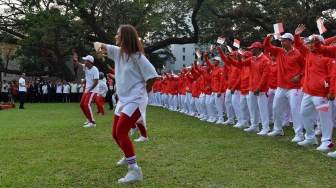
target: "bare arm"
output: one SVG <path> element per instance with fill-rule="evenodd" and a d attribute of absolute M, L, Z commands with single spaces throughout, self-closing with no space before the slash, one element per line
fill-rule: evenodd
<path fill-rule="evenodd" d="M 76 65 L 82 69 L 83 69 L 83 65 L 82 64 L 78 62 L 78 55 L 75 53 L 73 57 L 73 61 Z"/>
<path fill-rule="evenodd" d="M 154 84 L 157 78 L 155 76 L 154 78 L 148 79 L 146 84 L 146 88 L 147 92 L 150 92 L 151 91 Z"/>

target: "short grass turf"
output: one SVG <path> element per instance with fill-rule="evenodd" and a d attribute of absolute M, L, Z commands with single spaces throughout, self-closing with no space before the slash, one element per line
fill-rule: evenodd
<path fill-rule="evenodd" d="M 227 126 L 199 121 L 197 118 L 191 117 L 159 107 L 148 106 L 147 111 L 147 122 L 149 142 L 134 143 L 137 156 L 137 160 L 143 171 L 143 181 L 129 186 L 132 187 L 296 187 L 336 187 L 336 159 L 327 157 L 325 152 L 318 152 L 315 146 L 301 147 L 289 141 L 295 136 L 291 127 L 285 127 L 285 136 L 270 138 Z M 116 182 L 127 173 L 127 167 L 119 167 L 115 164 L 122 156 L 122 152 L 111 137 L 111 123 L 113 119 L 113 111 L 107 111 L 107 115 L 103 116 L 95 115 L 97 128 L 83 128 L 83 124 L 86 120 L 77 103 L 33 104 L 27 103 L 25 111 L 17 108 L 0 111 L 0 187 L 124 187 Z M 139 137 L 138 133 L 130 138 L 133 140 Z M 92 103 L 93 111 L 96 112 L 96 106 Z"/>

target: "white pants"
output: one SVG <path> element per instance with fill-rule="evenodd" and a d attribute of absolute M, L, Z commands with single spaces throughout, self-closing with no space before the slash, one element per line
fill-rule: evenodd
<path fill-rule="evenodd" d="M 328 112 L 322 111 L 316 111 L 316 107 L 319 105 L 323 104 L 328 103 L 327 99 L 323 97 L 319 97 L 313 96 L 306 94 L 304 94 L 301 107 L 300 114 L 302 118 L 303 123 L 306 130 L 305 138 L 308 139 L 315 139 L 314 124 L 312 120 L 316 118 L 316 112 L 319 116 L 319 117 L 321 125 L 322 136 L 321 141 L 323 145 L 328 146 L 331 142 L 333 129 L 332 114 L 331 103 L 329 103 L 329 108 Z"/>
<path fill-rule="evenodd" d="M 249 92 L 250 106 L 251 111 L 250 112 L 251 116 L 252 126 L 259 126 L 259 120 L 258 122 L 259 116 L 259 114 L 260 113 L 261 120 L 262 124 L 262 129 L 267 130 L 267 131 L 270 130 L 269 125 L 269 117 L 267 105 L 268 103 L 268 99 L 266 95 L 266 92 L 260 92 L 258 96 L 254 95 L 254 92 Z M 259 109 L 259 113 L 258 113 L 258 111 Z"/>
<path fill-rule="evenodd" d="M 208 113 L 206 114 L 208 115 L 207 118 L 216 118 L 216 108 L 214 103 L 214 99 L 213 102 L 213 104 L 211 103 L 212 95 L 206 95 L 206 109 Z"/>
<path fill-rule="evenodd" d="M 204 115 L 205 117 L 209 116 L 206 114 L 208 114 L 206 106 L 206 95 L 203 93 L 202 93 L 199 98 L 199 106 L 201 111 L 200 113 Z"/>
<path fill-rule="evenodd" d="M 227 116 L 229 121 L 233 121 L 235 116 L 238 120 L 238 123 L 242 124 L 241 122 L 242 120 L 240 106 L 240 95 L 241 95 L 240 91 L 235 90 L 234 94 L 231 94 L 231 90 L 227 89 L 226 94 L 225 101 L 225 105 L 227 113 Z M 231 106 L 233 109 L 234 113 L 232 113 Z"/>
<path fill-rule="evenodd" d="M 181 95 L 179 106 L 181 108 L 179 109 L 186 110 L 185 101 L 186 95 Z"/>
<path fill-rule="evenodd" d="M 223 115 L 223 108 L 224 96 L 224 92 L 223 94 L 222 92 L 220 97 L 217 96 L 217 93 L 214 93 L 213 91 L 212 96 L 214 99 L 215 105 L 217 110 L 217 114 L 218 120 L 224 120 Z"/>
<path fill-rule="evenodd" d="M 248 95 L 240 95 L 240 106 L 241 116 L 241 120 L 240 124 L 243 125 L 248 125 L 248 121 L 250 116 L 249 112 L 250 106 L 248 102 L 247 103 Z"/>
<path fill-rule="evenodd" d="M 301 90 L 299 89 L 285 89 L 278 87 L 275 93 L 274 101 L 273 103 L 274 123 L 274 131 L 278 131 L 282 130 L 281 113 L 281 111 L 287 103 L 288 100 L 291 108 L 291 112 L 293 120 L 293 125 L 296 136 L 303 136 L 303 127 L 301 123 L 300 112 L 300 106 L 301 102 L 300 99 L 300 94 Z"/>
<path fill-rule="evenodd" d="M 196 106 L 195 102 L 196 104 L 195 97 L 191 97 L 189 103 L 190 103 L 190 107 L 189 112 L 192 113 L 196 113 Z"/>
<path fill-rule="evenodd" d="M 190 109 L 191 109 L 190 105 L 190 101 L 192 97 L 191 93 L 187 92 L 186 95 L 184 103 L 185 103 L 186 110 L 187 112 L 191 112 Z"/>
<path fill-rule="evenodd" d="M 172 95 L 172 106 L 173 110 L 177 110 L 178 104 L 178 96 L 176 95 Z"/>
<path fill-rule="evenodd" d="M 273 89 L 269 88 L 268 93 L 269 98 L 268 99 L 268 106 L 269 120 L 273 122 L 274 118 L 273 111 L 272 107 L 273 109 L 273 103 L 276 89 Z"/>

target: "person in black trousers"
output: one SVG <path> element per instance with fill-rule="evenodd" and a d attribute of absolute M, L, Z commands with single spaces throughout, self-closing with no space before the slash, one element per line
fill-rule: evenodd
<path fill-rule="evenodd" d="M 27 87 L 25 83 L 25 73 L 22 73 L 22 75 L 20 79 L 19 80 L 19 91 L 20 105 L 19 109 L 26 109 L 24 108 L 24 104 L 26 97 Z"/>

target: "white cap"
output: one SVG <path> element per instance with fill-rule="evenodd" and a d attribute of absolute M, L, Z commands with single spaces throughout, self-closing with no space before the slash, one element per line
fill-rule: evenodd
<path fill-rule="evenodd" d="M 320 42 L 323 43 L 324 43 L 324 37 L 321 35 L 312 35 L 308 37 L 309 42 L 310 41 L 314 38 L 313 37 L 317 36 Z"/>
<path fill-rule="evenodd" d="M 294 41 L 294 36 L 290 33 L 286 33 L 284 34 L 279 38 L 284 39 L 289 39 L 293 41 Z"/>
<path fill-rule="evenodd" d="M 221 61 L 221 58 L 217 56 L 218 57 L 214 57 L 215 60 Z"/>
<path fill-rule="evenodd" d="M 94 63 L 94 59 L 93 56 L 89 55 L 87 55 L 87 56 L 82 58 L 83 60 L 87 60 L 91 62 L 92 63 Z"/>

